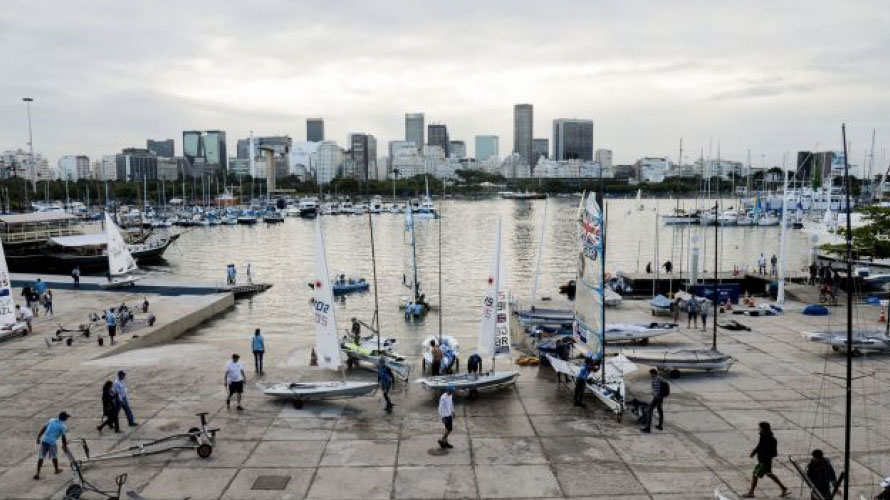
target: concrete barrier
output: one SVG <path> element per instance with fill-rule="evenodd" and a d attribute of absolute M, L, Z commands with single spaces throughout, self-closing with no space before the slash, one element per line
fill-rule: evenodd
<path fill-rule="evenodd" d="M 138 330 L 135 337 L 125 335 L 119 337 L 121 343 L 98 357 L 103 358 L 134 349 L 142 348 L 166 343 L 176 339 L 188 331 L 199 326 L 206 321 L 233 308 L 235 296 L 231 293 L 208 296 L 208 302 L 191 312 L 165 323 L 156 324 L 152 329 Z"/>

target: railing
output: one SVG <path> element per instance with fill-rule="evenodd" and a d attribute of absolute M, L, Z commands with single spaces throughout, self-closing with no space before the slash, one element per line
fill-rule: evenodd
<path fill-rule="evenodd" d="M 24 243 L 39 242 L 44 241 L 52 237 L 69 236 L 81 234 L 78 230 L 69 227 L 67 228 L 56 228 L 36 230 L 24 230 L 13 232 L 0 232 L 0 240 L 5 244 Z"/>

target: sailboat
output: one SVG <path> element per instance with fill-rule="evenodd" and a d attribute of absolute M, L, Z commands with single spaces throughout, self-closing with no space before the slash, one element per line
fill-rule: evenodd
<path fill-rule="evenodd" d="M 416 215 L 417 218 L 430 218 L 435 219 L 439 217 L 439 215 L 433 203 L 429 193 L 428 178 L 425 177 L 425 189 L 426 193 L 420 202 L 420 205 Z"/>
<path fill-rule="evenodd" d="M 315 348 L 318 358 L 318 367 L 334 370 L 340 369 L 343 374 L 343 381 L 299 382 L 257 383 L 257 388 L 267 395 L 273 397 L 292 400 L 295 407 L 299 408 L 304 401 L 355 397 L 369 394 L 375 391 L 378 384 L 373 382 L 346 381 L 341 358 L 340 344 L 337 335 L 335 308 L 331 283 L 326 257 L 324 241 L 320 219 L 316 217 L 315 232 L 315 268 L 314 299 L 312 303 L 315 326 Z"/>
<path fill-rule="evenodd" d="M 107 247 L 106 251 L 108 259 L 108 282 L 100 283 L 100 287 L 107 289 L 126 286 L 134 286 L 136 281 L 141 277 L 133 273 L 139 269 L 137 265 L 121 235 L 116 224 L 112 220 L 110 215 L 106 212 L 105 215 L 105 229 L 106 243 Z"/>
<path fill-rule="evenodd" d="M 603 227 L 604 219 L 602 212 L 593 194 L 588 192 L 582 199 L 580 222 L 581 245 L 578 259 L 577 286 L 574 310 L 573 331 L 576 345 L 587 351 L 585 355 L 588 360 L 599 361 L 599 368 L 591 374 L 586 384 L 587 390 L 614 412 L 620 422 L 625 409 L 626 388 L 623 376 L 636 370 L 636 366 L 621 356 L 605 361 L 605 243 Z M 582 367 L 547 354 L 546 357 L 555 371 L 577 378 Z"/>
<path fill-rule="evenodd" d="M 495 372 L 495 358 L 510 356 L 511 348 L 509 301 L 504 263 L 501 254 L 501 222 L 499 218 L 495 235 L 495 245 L 488 278 L 489 287 L 483 300 L 483 314 L 477 347 L 480 355 L 492 357 L 492 369 L 488 372 L 433 376 L 419 380 L 425 389 L 440 391 L 452 386 L 455 391 L 468 391 L 472 393 L 480 389 L 500 388 L 514 383 L 520 372 L 513 370 Z"/>
<path fill-rule="evenodd" d="M 717 348 L 717 316 L 718 300 L 711 300 L 714 306 L 713 317 L 714 324 L 711 348 L 705 349 L 686 349 L 659 351 L 623 350 L 622 354 L 632 361 L 641 364 L 653 366 L 659 369 L 668 371 L 671 378 L 679 377 L 682 370 L 721 371 L 728 371 L 736 360 L 732 356 L 720 352 Z M 714 298 L 717 299 L 718 268 L 717 259 L 719 252 L 717 240 L 720 231 L 719 226 L 715 226 L 714 275 Z M 714 213 L 718 213 L 718 206 L 715 202 Z"/>
<path fill-rule="evenodd" d="M 460 364 L 459 356 L 460 352 L 460 347 L 459 343 L 455 337 L 448 335 L 443 335 L 442 328 L 443 316 L 439 313 L 438 330 L 438 335 L 432 335 L 425 338 L 421 344 L 422 356 L 422 368 L 421 373 L 425 373 L 427 366 L 431 367 L 434 360 L 434 355 L 433 344 L 437 345 L 442 353 L 442 358 L 440 362 L 440 373 L 455 373 L 459 372 Z M 443 298 L 442 287 L 442 243 L 441 220 L 440 218 L 437 224 L 438 230 L 438 273 L 439 299 L 440 311 L 442 311 L 442 302 Z"/>
<path fill-rule="evenodd" d="M 0 339 L 4 339 L 27 332 L 27 325 L 23 322 L 18 322 L 16 317 L 14 299 L 12 293 L 11 280 L 2 243 L 0 243 Z"/>
<path fill-rule="evenodd" d="M 408 319 L 421 316 L 430 310 L 431 306 L 427 303 L 425 294 L 421 292 L 421 287 L 417 265 L 416 244 L 414 220 L 414 216 L 411 210 L 407 208 L 406 212 L 405 229 L 405 233 L 408 239 L 407 244 L 409 248 L 406 256 L 407 268 L 403 275 L 402 284 L 411 291 L 411 295 L 401 297 L 399 307 L 405 311 L 405 318 Z"/>

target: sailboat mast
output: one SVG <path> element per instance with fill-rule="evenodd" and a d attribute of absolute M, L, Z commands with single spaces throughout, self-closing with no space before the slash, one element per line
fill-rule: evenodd
<path fill-rule="evenodd" d="M 847 282 L 846 286 L 847 302 L 847 329 L 846 352 L 846 378 L 845 390 L 846 394 L 845 407 L 844 470 L 843 498 L 847 500 L 849 495 L 850 452 L 851 430 L 852 395 L 852 341 L 853 337 L 852 324 L 852 301 L 853 293 L 851 213 L 849 170 L 845 124 L 842 124 L 842 134 L 844 157 L 844 182 L 846 209 L 846 248 Z"/>
<path fill-rule="evenodd" d="M 714 257 L 714 272 L 713 295 L 714 310 L 713 319 L 712 350 L 717 351 L 717 318 L 719 297 L 718 288 L 718 251 L 719 217 L 720 209 L 719 211 L 720 190 L 722 179 L 722 166 L 718 160 L 718 167 L 717 186 L 715 196 L 715 222 L 714 227 L 715 233 L 714 244 L 715 242 Z"/>
<path fill-rule="evenodd" d="M 379 352 L 381 349 L 381 336 L 379 322 L 379 312 L 378 291 L 376 269 L 376 261 L 374 239 L 373 224 L 370 210 L 368 213 L 372 261 L 372 275 L 374 282 L 374 299 L 375 305 L 374 322 L 373 320 L 374 326 L 377 331 L 377 348 Z"/>
<path fill-rule="evenodd" d="M 549 200 L 545 200 L 545 205 L 542 220 L 541 234 L 539 244 L 538 253 L 536 259 L 535 269 L 533 279 L 533 284 L 530 297 L 530 310 L 534 310 L 539 277 L 540 262 L 542 257 L 548 208 Z"/>
<path fill-rule="evenodd" d="M 415 302 L 419 297 L 419 289 L 416 254 L 416 242 L 413 215 L 412 218 L 412 222 L 410 228 L 411 239 L 412 255 L 412 263 L 414 298 Z M 410 202 L 406 204 L 406 210 L 411 210 Z"/>
<path fill-rule="evenodd" d="M 600 306 L 601 308 L 601 322 L 600 326 L 601 344 L 601 371 L 602 383 L 605 384 L 606 380 L 605 343 L 606 345 L 605 326 L 606 317 L 605 314 L 605 295 L 606 291 L 605 274 L 606 244 L 607 216 L 608 218 L 607 207 L 605 202 L 604 191 L 600 191 L 603 193 L 602 200 L 602 256 L 600 263 L 601 285 L 603 294 Z M 599 180 L 602 182 L 602 178 Z"/>
<path fill-rule="evenodd" d="M 443 310 L 442 297 L 443 299 L 442 290 L 442 238 L 441 217 L 439 217 L 437 225 L 438 227 L 438 285 L 439 302 L 438 329 L 439 344 L 441 347 L 442 339 Z"/>
<path fill-rule="evenodd" d="M 783 164 L 782 168 L 784 176 L 784 180 L 782 206 L 780 238 L 780 254 L 778 276 L 777 303 L 784 304 L 785 296 L 784 288 L 785 270 L 785 244 L 787 220 L 787 201 L 788 173 L 786 167 L 786 156 L 783 154 Z"/>

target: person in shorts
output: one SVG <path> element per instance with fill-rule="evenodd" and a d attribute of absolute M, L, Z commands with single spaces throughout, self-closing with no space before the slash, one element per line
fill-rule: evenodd
<path fill-rule="evenodd" d="M 791 493 L 772 471 L 772 460 L 778 455 L 777 450 L 777 441 L 772 432 L 769 422 L 759 422 L 759 432 L 760 436 L 758 444 L 750 455 L 752 457 L 757 456 L 757 463 L 754 468 L 750 487 L 748 492 L 742 495 L 742 498 L 755 498 L 754 492 L 758 483 L 758 480 L 766 476 L 776 483 L 781 489 L 780 497 L 786 497 Z"/>
<path fill-rule="evenodd" d="M 448 441 L 448 437 L 453 429 L 453 420 L 454 412 L 453 397 L 454 387 L 453 385 L 449 385 L 444 393 L 440 397 L 438 409 L 438 413 L 445 428 L 445 431 L 442 437 L 438 442 L 441 448 L 454 448 Z"/>
<path fill-rule="evenodd" d="M 239 361 L 240 357 L 238 354 L 233 354 L 231 360 L 227 363 L 224 378 L 224 384 L 227 388 L 228 394 L 226 401 L 227 408 L 229 408 L 232 396 L 236 396 L 236 409 L 242 411 L 241 400 L 244 386 L 244 382 L 246 378 L 243 368 L 243 364 Z"/>
<path fill-rule="evenodd" d="M 57 418 L 51 418 L 43 427 L 40 431 L 37 437 L 37 443 L 39 447 L 37 467 L 36 473 L 32 478 L 36 480 L 40 480 L 40 471 L 44 461 L 47 457 L 51 459 L 55 469 L 55 473 L 58 474 L 62 472 L 58 464 L 58 455 L 57 442 L 61 437 L 63 450 L 67 452 L 67 440 L 65 435 L 67 432 L 67 427 L 65 423 L 70 415 L 63 411 L 59 414 Z"/>

